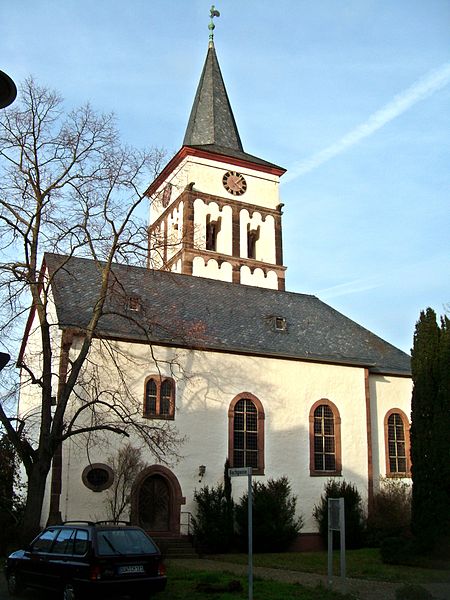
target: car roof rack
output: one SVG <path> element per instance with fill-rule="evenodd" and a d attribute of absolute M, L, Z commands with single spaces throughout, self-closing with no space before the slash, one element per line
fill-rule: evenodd
<path fill-rule="evenodd" d="M 95 524 L 98 525 L 111 524 L 115 525 L 122 524 L 128 526 L 132 525 L 130 521 L 120 520 L 108 519 L 110 520 L 104 520 L 96 521 Z"/>
<path fill-rule="evenodd" d="M 79 519 L 81 520 L 70 520 L 64 521 L 63 520 L 62 525 L 73 524 L 82 524 L 91 525 L 89 526 L 95 525 L 95 522 L 87 520 L 83 520 Z"/>

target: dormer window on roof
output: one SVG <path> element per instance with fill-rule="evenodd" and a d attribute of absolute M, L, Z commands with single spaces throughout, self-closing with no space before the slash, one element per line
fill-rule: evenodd
<path fill-rule="evenodd" d="M 139 312 L 141 309 L 141 302 L 139 297 L 135 296 L 132 296 L 128 298 L 128 308 L 130 311 Z"/>
<path fill-rule="evenodd" d="M 283 317 L 274 317 L 274 321 L 275 329 L 278 331 L 286 331 L 287 329 L 287 323 L 285 318 Z"/>

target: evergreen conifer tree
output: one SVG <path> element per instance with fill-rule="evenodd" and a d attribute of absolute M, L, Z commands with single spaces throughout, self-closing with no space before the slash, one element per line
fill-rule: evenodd
<path fill-rule="evenodd" d="M 450 446 L 449 442 L 450 422 L 450 344 L 449 319 L 443 318 L 440 328 L 437 322 L 435 312 L 430 308 L 421 312 L 414 336 L 414 347 L 412 351 L 412 364 L 413 389 L 411 419 L 411 450 L 413 489 L 412 498 L 412 529 L 423 551 L 435 550 L 441 551 L 450 539 Z"/>

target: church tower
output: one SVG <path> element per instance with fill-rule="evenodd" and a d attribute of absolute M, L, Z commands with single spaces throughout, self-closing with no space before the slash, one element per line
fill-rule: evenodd
<path fill-rule="evenodd" d="M 152 201 L 149 228 L 149 267 L 225 281 L 281 290 L 285 290 L 285 269 L 282 254 L 281 204 L 279 197 L 279 179 L 285 173 L 285 169 L 246 153 L 243 148 L 220 69 L 212 37 L 214 26 L 211 18 L 219 14 L 212 9 L 211 15 L 209 47 L 187 127 L 182 147 L 148 188 L 147 193 Z"/>

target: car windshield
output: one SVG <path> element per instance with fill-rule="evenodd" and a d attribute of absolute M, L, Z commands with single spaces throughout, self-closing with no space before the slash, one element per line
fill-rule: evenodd
<path fill-rule="evenodd" d="M 127 529 L 99 530 L 97 537 L 98 549 L 99 555 L 132 554 L 152 554 L 158 552 L 156 547 L 143 531 L 135 529 Z"/>

